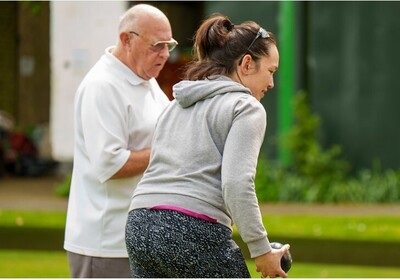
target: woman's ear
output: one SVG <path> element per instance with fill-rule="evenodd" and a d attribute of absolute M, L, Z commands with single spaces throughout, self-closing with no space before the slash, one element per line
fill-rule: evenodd
<path fill-rule="evenodd" d="M 251 62 L 253 61 L 251 56 L 250 54 L 246 54 L 242 59 L 241 64 L 239 66 L 240 69 L 243 74 L 248 74 L 249 70 L 251 70 Z"/>

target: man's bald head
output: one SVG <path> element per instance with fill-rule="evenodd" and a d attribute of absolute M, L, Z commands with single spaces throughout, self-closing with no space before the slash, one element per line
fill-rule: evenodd
<path fill-rule="evenodd" d="M 169 22 L 167 17 L 162 11 L 155 7 L 147 4 L 139 4 L 134 6 L 127 11 L 123 14 L 120 20 L 119 28 L 119 32 L 127 31 L 132 28 L 141 29 L 145 27 L 150 21 L 154 21 Z"/>

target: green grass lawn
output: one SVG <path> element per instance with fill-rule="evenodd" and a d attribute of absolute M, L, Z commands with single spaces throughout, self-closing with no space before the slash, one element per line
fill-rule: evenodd
<path fill-rule="evenodd" d="M 8 250 L 0 250 L 0 278 L 70 278 L 66 253 L 62 251 L 30 251 Z"/>
<path fill-rule="evenodd" d="M 0 278 L 70 278 L 66 253 L 61 251 L 29 251 L 7 250 L 0 250 Z M 289 273 L 289 278 L 398 278 L 400 275 L 400 268 L 371 267 L 322 264 L 294 263 Z M 254 261 L 249 260 L 247 262 L 252 278 L 258 278 L 261 276 L 255 270 Z"/>
<path fill-rule="evenodd" d="M 66 212 L 55 212 L 33 211 L 26 211 L 4 210 L 0 210 L 0 226 L 17 226 L 24 227 L 22 226 L 31 227 L 35 227 L 58 228 L 64 228 L 65 224 L 66 216 Z"/>
<path fill-rule="evenodd" d="M 263 217 L 263 222 L 266 227 L 270 235 L 292 237 L 319 238 L 345 240 L 355 240 L 359 241 L 363 240 L 376 241 L 400 241 L 400 216 L 333 216 L 311 215 L 272 215 Z"/>
<path fill-rule="evenodd" d="M 268 234 L 274 236 L 294 237 L 317 238 L 357 240 L 386 241 L 400 241 L 400 216 L 327 216 L 314 214 L 316 215 L 273 215 L 263 217 L 263 221 L 268 230 Z M 0 226 L 40 227 L 63 228 L 65 224 L 65 220 L 66 216 L 65 212 L 40 212 L 18 211 L 0 210 Z"/>
<path fill-rule="evenodd" d="M 329 264 L 322 264 L 300 263 L 293 263 L 292 267 L 288 274 L 289 278 L 400 278 L 400 268 L 388 267 L 380 267 L 358 266 L 337 265 Z M 256 271 L 254 261 L 249 260 L 247 263 L 252 278 L 260 278 L 260 274 Z"/>

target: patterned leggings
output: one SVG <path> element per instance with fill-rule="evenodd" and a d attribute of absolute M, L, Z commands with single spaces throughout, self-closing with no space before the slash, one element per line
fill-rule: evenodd
<path fill-rule="evenodd" d="M 126 241 L 129 257 L 132 277 L 137 278 L 251 278 L 244 259 L 239 248 L 231 238 L 231 230 L 224 226 L 189 216 L 176 211 L 163 210 L 136 209 L 129 212 L 126 229 Z"/>

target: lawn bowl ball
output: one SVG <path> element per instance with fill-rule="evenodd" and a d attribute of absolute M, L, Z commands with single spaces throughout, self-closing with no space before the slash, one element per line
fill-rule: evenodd
<path fill-rule="evenodd" d="M 281 261 L 281 267 L 286 273 L 290 270 L 292 263 L 292 258 L 290 253 L 289 250 L 282 256 Z M 273 249 L 277 249 L 279 250 L 283 246 L 281 243 L 277 242 L 273 242 L 272 241 L 271 246 Z"/>

